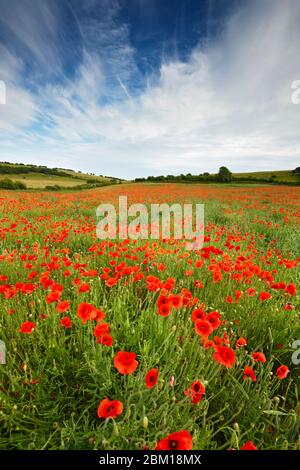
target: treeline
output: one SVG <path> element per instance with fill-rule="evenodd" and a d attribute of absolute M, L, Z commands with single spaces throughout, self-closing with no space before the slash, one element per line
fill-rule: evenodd
<path fill-rule="evenodd" d="M 72 175 L 56 168 L 49 168 L 45 166 L 41 166 L 30 164 L 12 164 L 8 162 L 0 162 L 0 174 L 16 174 L 37 173 L 41 173 L 47 175 L 69 177 L 77 179 L 82 179 L 82 177 L 76 175 Z"/>
<path fill-rule="evenodd" d="M 181 174 L 176 176 L 172 175 L 149 176 L 146 178 L 136 178 L 134 182 L 171 182 L 194 183 L 198 182 L 205 183 L 269 183 L 267 184 L 273 183 L 285 185 L 300 185 L 300 167 L 297 167 L 295 170 L 291 171 L 291 174 L 299 177 L 299 181 L 287 181 L 277 180 L 276 174 L 265 178 L 252 176 L 253 175 L 235 177 L 227 167 L 220 167 L 218 174 L 211 174 L 207 172 L 197 175 L 192 175 L 191 173 L 185 174 Z"/>
<path fill-rule="evenodd" d="M 136 178 L 135 181 L 138 182 L 202 182 L 206 183 L 217 182 L 228 183 L 233 180 L 233 175 L 228 168 L 224 167 L 220 167 L 218 174 L 214 175 L 207 172 L 197 175 L 193 175 L 189 173 L 185 175 L 181 174 L 177 176 L 172 175 L 162 176 L 164 175 L 158 176 L 150 176 L 146 178 Z"/>

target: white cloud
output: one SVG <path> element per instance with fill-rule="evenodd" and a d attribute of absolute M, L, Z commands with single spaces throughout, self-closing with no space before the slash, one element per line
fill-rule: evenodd
<path fill-rule="evenodd" d="M 0 45 L 0 78 L 5 83 L 6 95 L 6 105 L 0 105 L 0 134 L 6 135 L 16 129 L 26 127 L 33 121 L 37 107 L 34 99 L 30 93 L 23 88 L 21 83 L 22 69 L 23 65 L 21 60 L 12 55 L 6 48 Z"/>
<path fill-rule="evenodd" d="M 82 62 L 73 81 L 59 86 L 48 85 L 40 87 L 38 98 L 39 112 L 48 125 L 46 130 L 35 129 L 28 135 L 18 129 L 27 123 L 25 117 L 19 121 L 16 113 L 14 134 L 19 136 L 20 145 L 6 146 L 3 153 L 6 159 L 17 161 L 33 161 L 126 177 L 131 177 L 150 174 L 214 171 L 223 163 L 235 170 L 277 169 L 299 167 L 300 143 L 298 138 L 300 125 L 300 107 L 291 103 L 291 83 L 300 76 L 299 50 L 300 34 L 300 3 L 296 0 L 267 0 L 263 2 L 256 0 L 240 5 L 239 10 L 228 20 L 222 35 L 217 42 L 212 42 L 204 49 L 197 46 L 186 63 L 174 61 L 163 64 L 154 85 L 150 83 L 138 96 L 131 96 L 126 85 L 136 73 L 133 50 L 128 43 L 127 26 L 118 29 L 113 14 L 111 14 L 112 35 L 105 26 L 100 35 L 111 60 L 105 59 L 89 49 L 89 43 L 96 34 L 96 23 L 81 25 L 85 43 Z M 30 121 L 35 110 L 34 100 L 24 90 L 25 113 Z M 12 69 L 16 75 L 19 65 L 10 59 Z M 109 87 L 110 73 L 113 73 L 114 87 Z M 120 53 L 115 45 L 124 42 Z M 18 101 L 18 89 L 12 91 Z M 115 83 L 119 83 L 118 93 Z M 24 138 L 27 142 L 24 150 Z"/>

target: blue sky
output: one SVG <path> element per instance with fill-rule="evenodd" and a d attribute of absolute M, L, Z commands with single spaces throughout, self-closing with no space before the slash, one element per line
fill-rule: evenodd
<path fill-rule="evenodd" d="M 300 1 L 294 0 L 119 0 L 0 0 L 0 79 L 6 84 L 6 104 L 0 104 L 0 160 L 6 161 L 43 164 L 128 178 L 149 175 L 214 172 L 223 164 L 235 171 L 248 171 L 293 168 L 300 165 L 300 107 L 291 102 L 292 82 L 300 78 Z"/>

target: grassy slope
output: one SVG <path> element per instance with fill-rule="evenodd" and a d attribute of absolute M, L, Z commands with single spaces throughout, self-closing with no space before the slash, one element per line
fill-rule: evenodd
<path fill-rule="evenodd" d="M 89 174 L 73 171 L 75 170 L 57 168 L 59 171 L 65 173 L 65 176 L 61 176 L 53 174 L 45 174 L 42 172 L 37 172 L 33 171 L 28 173 L 5 173 L 3 170 L 3 165 L 0 161 L 0 179 L 8 178 L 14 181 L 19 181 L 25 184 L 30 189 L 42 189 L 48 186 L 52 186 L 56 185 L 66 187 L 75 187 L 89 182 L 92 180 L 96 180 L 100 182 L 107 182 L 114 178 Z M 10 167 L 19 169 L 21 165 L 9 164 Z M 22 165 L 22 168 L 26 168 L 28 165 Z"/>
<path fill-rule="evenodd" d="M 86 182 L 83 178 L 82 180 L 72 178 L 66 175 L 66 177 L 59 176 L 53 175 L 47 175 L 40 173 L 30 173 L 26 174 L 14 174 L 4 175 L 0 174 L 0 179 L 8 178 L 14 181 L 19 181 L 23 183 L 30 189 L 42 189 L 48 186 L 57 185 L 67 187 L 73 187 Z"/>
<path fill-rule="evenodd" d="M 292 171 L 288 170 L 283 170 L 281 171 L 268 171 L 254 172 L 234 173 L 234 177 L 239 177 L 248 178 L 250 177 L 260 179 L 267 179 L 273 176 L 274 175 L 276 176 L 275 181 L 282 182 L 296 182 L 300 180 L 300 178 L 293 174 Z"/>

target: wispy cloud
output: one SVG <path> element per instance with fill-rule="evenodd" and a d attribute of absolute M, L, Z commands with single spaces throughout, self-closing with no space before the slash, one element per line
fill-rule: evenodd
<path fill-rule="evenodd" d="M 80 48 L 76 41 L 78 62 L 72 74 L 65 75 L 64 62 L 57 40 L 59 25 L 63 24 L 63 14 L 57 3 L 41 0 L 41 11 L 25 17 L 25 35 L 20 30 L 19 14 L 16 21 L 6 12 L 4 16 L 6 26 L 40 62 L 55 63 L 56 73 L 61 72 L 61 80 L 39 78 L 33 71 L 34 88 L 21 79 L 27 65 L 14 50 L 0 49 L 0 78 L 8 81 L 8 105 L 1 109 L 0 126 L 3 160 L 39 162 L 128 177 L 151 174 L 214 171 L 223 163 L 235 170 L 288 168 L 299 165 L 300 143 L 298 138 L 300 123 L 300 108 L 291 103 L 291 82 L 300 76 L 298 46 L 300 38 L 300 3 L 296 0 L 242 2 L 225 23 L 223 32 L 215 39 L 211 38 L 204 46 L 201 40 L 186 61 L 165 58 L 156 77 L 143 77 L 137 66 L 135 50 L 130 41 L 130 25 L 119 19 L 121 5 L 118 1 L 68 1 L 65 6 L 72 12 L 74 23 L 74 34 L 80 34 Z M 214 3 L 210 1 L 209 22 L 213 16 Z M 42 24 L 50 20 L 45 31 Z"/>

